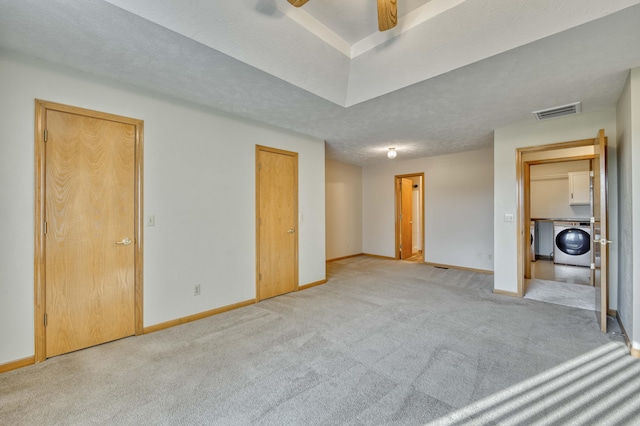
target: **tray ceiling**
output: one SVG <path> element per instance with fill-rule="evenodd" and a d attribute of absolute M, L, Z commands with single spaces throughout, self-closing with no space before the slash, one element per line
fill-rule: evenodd
<path fill-rule="evenodd" d="M 231 2 L 219 0 L 69 0 L 65 1 L 5 0 L 0 3 L 0 46 L 146 89 L 327 140 L 327 158 L 362 165 L 381 163 L 388 146 L 398 146 L 398 158 L 444 154 L 492 146 L 493 129 L 520 120 L 531 119 L 531 111 L 582 100 L 584 112 L 614 106 L 630 68 L 640 66 L 640 0 L 567 0 L 559 3 L 542 0 L 399 0 L 399 27 L 384 33 L 376 32 L 375 0 L 312 0 L 299 10 L 290 6 L 286 0 L 248 0 Z"/>

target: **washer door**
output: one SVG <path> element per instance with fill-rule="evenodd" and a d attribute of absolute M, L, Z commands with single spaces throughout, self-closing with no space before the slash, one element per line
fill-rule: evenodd
<path fill-rule="evenodd" d="M 555 240 L 557 248 L 566 254 L 576 256 L 582 255 L 590 251 L 590 235 L 583 230 L 574 228 L 568 228 L 558 233 Z"/>

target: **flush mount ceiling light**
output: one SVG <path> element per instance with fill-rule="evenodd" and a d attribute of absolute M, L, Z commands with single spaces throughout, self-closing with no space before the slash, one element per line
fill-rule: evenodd
<path fill-rule="evenodd" d="M 393 159 L 396 158 L 397 154 L 397 153 L 394 147 L 390 147 L 392 148 L 388 148 L 388 150 L 387 155 L 389 159 Z"/>

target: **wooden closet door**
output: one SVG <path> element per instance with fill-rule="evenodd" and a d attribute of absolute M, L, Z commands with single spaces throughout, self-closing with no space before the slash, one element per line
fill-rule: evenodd
<path fill-rule="evenodd" d="M 298 268 L 297 249 L 298 245 L 297 228 L 297 154 L 289 152 L 258 147 L 257 152 L 257 169 L 258 239 L 258 281 L 257 292 L 258 301 L 297 290 L 298 284 L 297 272 Z"/>
<path fill-rule="evenodd" d="M 135 270 L 134 266 L 135 250 L 135 151 L 136 138 L 134 125 L 62 111 L 46 110 L 45 210 L 46 232 L 45 237 L 46 357 L 62 354 L 135 334 Z"/>

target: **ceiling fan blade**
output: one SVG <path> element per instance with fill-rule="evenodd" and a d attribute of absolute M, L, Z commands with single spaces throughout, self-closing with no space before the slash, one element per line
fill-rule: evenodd
<path fill-rule="evenodd" d="M 304 5 L 304 4 L 308 2 L 308 0 L 288 0 L 288 2 L 292 5 L 296 7 L 300 7 Z"/>
<path fill-rule="evenodd" d="M 390 29 L 396 26 L 397 22 L 397 0 L 378 0 L 378 23 L 379 31 L 385 31 Z"/>

